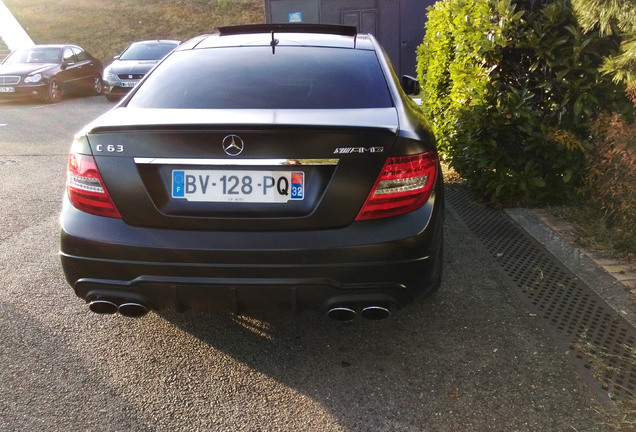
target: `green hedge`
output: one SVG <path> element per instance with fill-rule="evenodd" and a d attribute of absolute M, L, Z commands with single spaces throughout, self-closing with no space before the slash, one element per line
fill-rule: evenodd
<path fill-rule="evenodd" d="M 435 131 L 442 154 L 466 181 L 489 201 L 498 204 L 531 204 L 569 201 L 576 196 L 576 185 L 586 165 L 584 149 L 590 119 L 602 109 L 625 113 L 632 107 L 625 97 L 625 89 L 598 73 L 603 54 L 617 48 L 617 42 L 594 33 L 582 34 L 568 0 L 537 1 L 491 0 L 441 0 L 429 9 L 425 40 L 418 49 L 418 76 L 422 90 L 423 108 Z"/>

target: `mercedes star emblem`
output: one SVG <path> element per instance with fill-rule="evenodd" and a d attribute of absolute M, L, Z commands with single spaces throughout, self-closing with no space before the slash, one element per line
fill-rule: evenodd
<path fill-rule="evenodd" d="M 228 135 L 223 139 L 222 143 L 223 149 L 227 155 L 232 156 L 237 156 L 243 152 L 244 148 L 244 142 L 239 136 L 235 135 Z"/>

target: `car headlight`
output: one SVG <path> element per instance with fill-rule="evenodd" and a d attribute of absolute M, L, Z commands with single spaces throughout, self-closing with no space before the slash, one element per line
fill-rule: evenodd
<path fill-rule="evenodd" d="M 103 79 L 106 81 L 117 81 L 119 77 L 108 69 L 106 69 L 103 74 Z"/>
<path fill-rule="evenodd" d="M 42 80 L 42 76 L 39 72 L 38 74 L 27 76 L 24 80 L 25 83 L 36 83 Z"/>

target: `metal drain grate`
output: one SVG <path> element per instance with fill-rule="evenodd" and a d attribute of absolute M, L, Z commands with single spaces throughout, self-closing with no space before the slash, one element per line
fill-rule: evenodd
<path fill-rule="evenodd" d="M 587 382 L 598 394 L 619 399 L 634 398 L 636 394 L 636 352 L 632 349 L 636 344 L 636 330 L 584 283 L 533 238 L 523 230 L 502 211 L 485 207 L 476 202 L 470 191 L 460 185 L 448 185 L 446 196 L 448 204 L 483 244 L 488 252 L 501 269 L 503 275 L 531 313 L 536 314 L 542 321 L 544 327 L 557 344 L 569 352 L 568 356 L 579 367 L 581 374 Z"/>

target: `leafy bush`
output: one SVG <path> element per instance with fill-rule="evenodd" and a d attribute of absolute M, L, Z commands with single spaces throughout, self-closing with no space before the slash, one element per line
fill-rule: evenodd
<path fill-rule="evenodd" d="M 584 34 L 579 27 L 568 0 L 535 1 L 509 0 L 440 0 L 429 11 L 426 36 L 418 51 L 418 76 L 422 89 L 423 108 L 429 117 L 440 144 L 440 149 L 451 165 L 476 190 L 494 204 L 563 202 L 575 199 L 577 183 L 585 169 L 585 139 L 590 119 L 598 112 L 598 106 L 626 113 L 631 105 L 627 102 L 623 88 L 604 78 L 598 71 L 604 53 L 616 47 L 616 42 L 593 33 Z"/>
<path fill-rule="evenodd" d="M 483 53 L 489 50 L 492 43 L 492 37 L 484 37 L 492 27 L 490 23 L 481 19 L 474 21 L 468 17 L 487 18 L 488 0 L 477 0 L 461 2 L 439 1 L 429 11 L 425 41 L 418 49 L 418 57 L 417 70 L 420 81 L 424 106 L 438 136 L 440 148 L 443 153 L 450 153 L 457 112 L 466 106 L 483 107 L 487 94 L 485 87 L 489 81 L 483 62 Z"/>
<path fill-rule="evenodd" d="M 589 163 L 582 183 L 581 194 L 585 200 L 585 206 L 595 211 L 600 218 L 604 219 L 609 228 L 621 233 L 622 240 L 618 247 L 624 251 L 633 252 L 636 244 L 636 187 L 636 124 L 627 122 L 618 115 L 601 115 L 594 124 L 589 146 L 585 149 Z"/>

